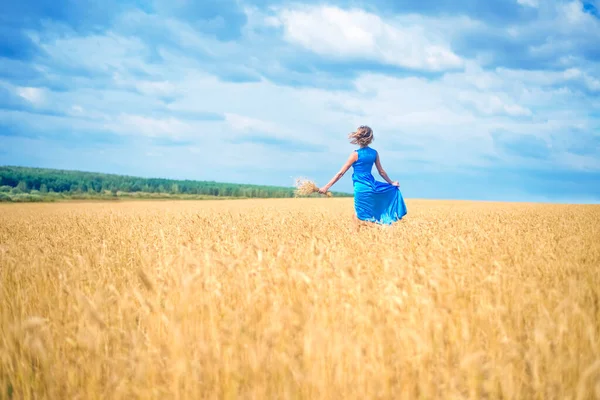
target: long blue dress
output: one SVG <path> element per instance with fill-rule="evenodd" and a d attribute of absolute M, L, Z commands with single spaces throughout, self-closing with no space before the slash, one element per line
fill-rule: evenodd
<path fill-rule="evenodd" d="M 377 151 L 369 147 L 365 147 L 357 150 L 358 154 L 358 158 L 353 165 L 353 173 L 352 177 L 354 188 L 354 203 L 356 214 L 358 219 L 375 223 L 388 225 L 401 219 L 407 214 L 407 209 L 403 198 L 399 188 L 386 182 L 376 181 L 371 172 L 377 156 Z"/>

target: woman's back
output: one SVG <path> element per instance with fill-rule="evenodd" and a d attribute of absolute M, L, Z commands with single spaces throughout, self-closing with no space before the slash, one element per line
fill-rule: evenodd
<path fill-rule="evenodd" d="M 377 156 L 377 151 L 369 147 L 364 147 L 356 150 L 358 154 L 358 158 L 353 165 L 354 170 L 354 174 L 361 174 L 359 175 L 367 174 L 371 174 L 372 169 L 373 165 L 376 160 Z"/>

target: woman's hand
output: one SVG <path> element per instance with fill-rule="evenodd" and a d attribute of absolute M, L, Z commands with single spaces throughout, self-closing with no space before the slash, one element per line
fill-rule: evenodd
<path fill-rule="evenodd" d="M 400 186 L 398 181 L 394 181 L 392 184 L 393 186 L 398 187 Z"/>
<path fill-rule="evenodd" d="M 329 189 L 325 186 L 321 188 L 320 188 L 318 192 L 321 194 L 326 194 L 328 190 Z"/>

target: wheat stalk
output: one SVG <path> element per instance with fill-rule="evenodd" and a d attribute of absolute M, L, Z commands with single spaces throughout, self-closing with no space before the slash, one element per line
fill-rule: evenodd
<path fill-rule="evenodd" d="M 599 206 L 418 200 L 407 200 L 411 217 L 389 229 L 355 229 L 353 199 L 303 199 L 250 199 L 242 201 L 137 201 L 112 203 L 0 204 L 0 399 L 54 398 L 115 399 L 274 398 L 413 399 L 463 399 L 598 398 L 600 377 L 600 328 L 597 303 L 600 298 Z M 306 179 L 297 182 L 303 193 L 315 193 L 317 185 Z"/>
<path fill-rule="evenodd" d="M 304 178 L 297 178 L 295 186 L 297 188 L 295 192 L 297 196 L 308 196 L 314 193 L 319 193 L 319 188 L 314 181 Z M 327 191 L 326 196 L 328 197 L 332 197 L 332 193 Z"/>

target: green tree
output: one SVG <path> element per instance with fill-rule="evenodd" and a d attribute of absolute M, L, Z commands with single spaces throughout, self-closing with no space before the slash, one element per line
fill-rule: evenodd
<path fill-rule="evenodd" d="M 49 193 L 80 192 L 100 192 L 109 191 L 115 195 L 119 191 L 127 192 L 132 191 L 153 192 L 181 194 L 197 194 L 219 196 L 250 197 L 294 197 L 294 189 L 287 187 L 276 187 L 257 185 L 232 184 L 207 181 L 174 180 L 153 178 L 149 179 L 111 174 L 105 174 L 84 172 L 21 167 L 0 167 L 0 192 L 19 194 L 27 192 L 31 189 L 39 189 L 41 194 Z M 344 194 L 333 193 L 336 197 Z"/>
<path fill-rule="evenodd" d="M 22 192 L 27 192 L 27 186 L 26 181 L 22 180 L 18 182 L 17 188 L 18 189 Z"/>

